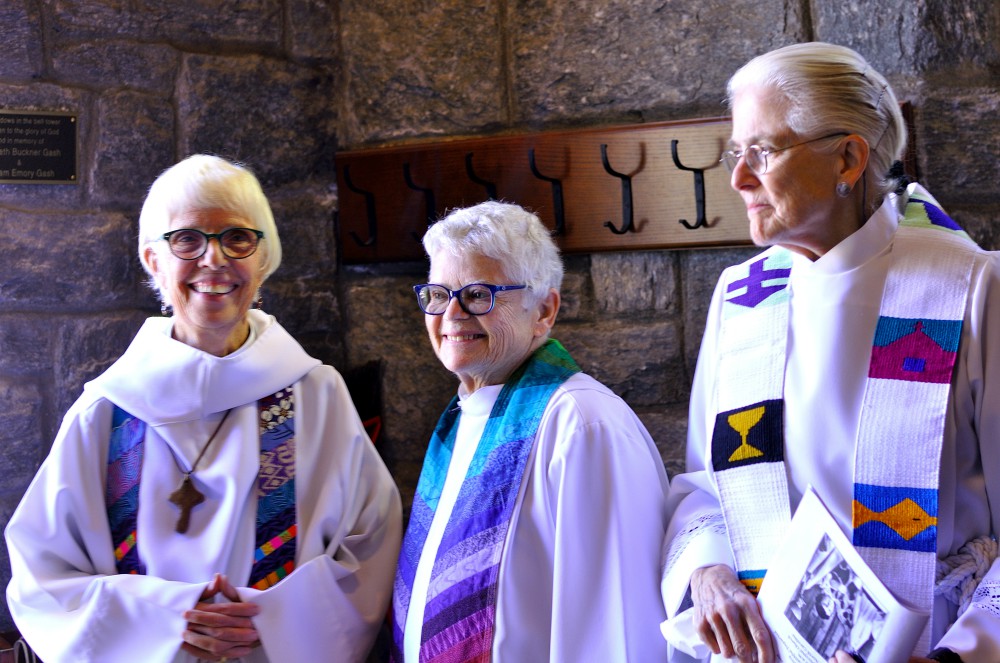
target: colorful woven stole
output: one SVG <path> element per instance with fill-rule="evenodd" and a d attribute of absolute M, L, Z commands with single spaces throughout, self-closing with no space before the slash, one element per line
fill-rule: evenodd
<path fill-rule="evenodd" d="M 105 497 L 117 569 L 120 574 L 145 574 L 145 565 L 141 562 L 136 545 L 136 521 L 138 505 L 138 494 L 144 448 L 143 444 L 146 428 L 146 424 L 116 406 L 113 412 L 111 436 L 109 442 L 108 465 Z"/>
<path fill-rule="evenodd" d="M 723 340 L 717 382 L 718 412 L 712 436 L 712 463 L 739 579 L 755 595 L 759 590 L 775 541 L 780 541 L 790 519 L 790 507 L 784 458 L 783 429 L 783 398 L 788 309 L 788 279 L 791 272 L 791 254 L 782 248 L 771 248 L 751 263 L 727 270 L 723 278 L 729 277 L 722 313 L 721 336 Z M 747 404 L 747 396 L 751 394 L 760 399 Z"/>
<path fill-rule="evenodd" d="M 550 339 L 525 362 L 503 387 L 489 417 L 447 525 L 433 567 L 421 635 L 420 662 L 445 663 L 490 660 L 495 622 L 500 563 L 511 519 L 540 421 L 554 390 L 580 369 L 559 342 Z M 460 413 L 456 397 L 447 407 L 433 433 L 424 462 L 398 564 L 393 597 L 393 661 L 403 662 L 403 635 L 416 569 L 442 492 L 455 443 Z"/>
<path fill-rule="evenodd" d="M 853 518 L 853 542 L 867 562 L 893 592 L 933 615 L 933 590 L 936 576 L 938 495 L 942 449 L 948 401 L 977 246 L 955 222 L 946 215 L 927 192 L 912 185 L 905 216 L 895 236 L 893 254 L 901 255 L 905 264 L 889 272 L 877 326 L 862 409 L 855 463 Z M 929 652 L 932 626 L 929 622 L 915 651 Z M 933 251 L 921 250 L 931 242 Z"/>
<path fill-rule="evenodd" d="M 256 488 L 258 498 L 255 554 L 248 585 L 258 589 L 265 589 L 277 583 L 294 569 L 296 542 L 294 415 L 292 386 L 258 401 L 260 438 L 260 467 Z M 146 574 L 145 566 L 140 560 L 136 525 L 139 490 L 146 424 L 115 405 L 113 416 L 108 458 L 108 475 L 105 499 L 119 573 Z"/>
<path fill-rule="evenodd" d="M 256 524 L 257 538 L 253 565 L 248 585 L 260 591 L 276 584 L 295 568 L 297 525 L 296 521 L 294 407 L 292 387 L 258 401 L 260 416 L 260 466 L 257 485 L 258 501 Z"/>
<path fill-rule="evenodd" d="M 921 187 L 911 184 L 904 218 L 894 238 L 893 260 L 886 281 L 864 397 L 855 462 L 854 543 L 868 563 L 897 595 L 929 611 L 932 606 L 936 558 L 937 491 L 946 410 L 972 268 L 978 248 Z M 723 307 L 723 345 L 718 385 L 719 407 L 712 443 L 712 463 L 740 579 L 756 594 L 772 551 L 790 517 L 788 491 L 783 454 L 783 382 L 788 314 L 787 297 L 788 256 L 773 248 L 754 261 L 726 271 L 728 296 Z M 915 651 L 926 650 L 930 626 Z M 762 399 L 746 405 L 750 393 Z"/>

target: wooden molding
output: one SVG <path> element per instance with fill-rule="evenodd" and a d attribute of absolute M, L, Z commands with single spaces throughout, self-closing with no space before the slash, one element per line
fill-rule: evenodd
<path fill-rule="evenodd" d="M 598 251 L 738 246 L 751 244 L 745 206 L 730 186 L 730 173 L 718 160 L 731 135 L 730 118 L 704 119 L 453 140 L 339 152 L 336 156 L 339 208 L 336 228 L 343 263 L 368 263 L 424 259 L 420 238 L 429 225 L 452 209 L 472 205 L 492 198 L 519 204 L 535 212 L 552 231 L 563 253 L 586 253 Z M 908 102 L 900 104 L 910 132 L 905 164 L 908 174 L 917 178 L 913 109 Z"/>
<path fill-rule="evenodd" d="M 428 225 L 451 209 L 472 205 L 492 198 L 519 204 L 534 211 L 556 234 L 555 239 L 564 253 L 616 250 L 746 245 L 750 243 L 744 204 L 729 185 L 729 172 L 718 160 L 729 139 L 731 123 L 727 117 L 707 119 L 456 140 L 342 152 L 336 154 L 339 206 L 337 233 L 344 263 L 364 263 L 423 259 L 424 253 L 419 240 Z M 631 230 L 626 228 L 631 211 Z"/>

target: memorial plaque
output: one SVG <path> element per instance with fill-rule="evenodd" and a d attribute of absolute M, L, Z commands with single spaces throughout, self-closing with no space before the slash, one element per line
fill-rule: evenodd
<path fill-rule="evenodd" d="M 0 184 L 77 184 L 77 116 L 72 113 L 0 110 Z"/>

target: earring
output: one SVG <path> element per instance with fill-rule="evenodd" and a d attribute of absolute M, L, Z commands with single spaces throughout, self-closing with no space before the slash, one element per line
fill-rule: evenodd
<path fill-rule="evenodd" d="M 839 197 L 845 198 L 849 196 L 851 192 L 852 188 L 847 182 L 841 181 L 836 186 L 836 192 Z"/>
<path fill-rule="evenodd" d="M 257 297 L 254 303 L 254 308 L 261 310 L 263 307 L 263 298 L 260 290 L 257 290 Z"/>
<path fill-rule="evenodd" d="M 171 317 L 173 313 L 173 309 L 172 306 L 166 303 L 162 303 L 160 308 L 161 314 L 165 317 Z"/>

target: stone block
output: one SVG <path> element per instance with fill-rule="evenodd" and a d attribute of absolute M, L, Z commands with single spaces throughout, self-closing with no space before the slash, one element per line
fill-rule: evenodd
<path fill-rule="evenodd" d="M 284 17 L 284 0 L 187 0 L 183 2 L 145 2 L 133 11 L 140 17 L 139 24 L 143 38 L 147 40 L 168 40 L 189 47 L 207 45 L 217 48 L 224 43 L 238 44 L 245 47 L 272 49 L 282 45 Z"/>
<path fill-rule="evenodd" d="M 0 582 L 5 587 L 9 584 L 11 576 L 9 554 L 6 546 L 0 546 Z M 8 610 L 4 609 L 0 614 L 0 632 L 7 633 L 14 631 L 15 626 Z M 5 518 L 0 520 L 0 524 L 5 528 L 8 520 Z"/>
<path fill-rule="evenodd" d="M 341 329 L 338 298 L 332 278 L 322 279 L 303 275 L 292 278 L 280 278 L 274 275 L 262 286 L 263 310 L 272 315 L 295 337 L 317 334 L 330 337 L 329 340 L 337 345 L 342 345 Z"/>
<path fill-rule="evenodd" d="M 722 103 L 727 78 L 746 60 L 804 32 L 796 3 L 724 2 L 712 0 L 698 4 L 644 0 L 633 2 L 611 2 L 596 0 L 569 3 L 558 0 L 538 2 L 522 0 L 510 3 L 509 18 L 512 45 L 511 70 L 516 123 L 601 121 L 632 122 L 637 120 L 725 115 Z"/>
<path fill-rule="evenodd" d="M 599 314 L 621 315 L 625 314 L 631 317 L 653 314 L 672 314 L 676 309 L 676 290 L 677 286 L 676 253 L 669 251 L 596 252 L 591 258 L 591 275 L 595 300 Z"/>
<path fill-rule="evenodd" d="M 815 39 L 845 45 L 861 53 L 875 68 L 885 75 L 917 73 L 940 68 L 959 69 L 977 66 L 985 68 L 998 62 L 1000 53 L 996 36 L 996 0 L 934 0 L 924 3 L 916 3 L 905 0 L 869 0 L 845 3 L 841 0 L 821 0 L 812 4 L 812 14 L 815 24 Z M 983 19 L 992 15 L 995 20 Z"/>
<path fill-rule="evenodd" d="M 296 58 L 325 60 L 333 59 L 338 53 L 338 29 L 336 3 L 325 0 L 287 0 L 288 30 L 291 44 L 290 49 L 291 55 Z"/>
<path fill-rule="evenodd" d="M 978 75 L 989 75 L 1000 63 L 1000 40 L 997 35 L 1000 30 L 1000 7 L 995 0 L 929 0 L 922 15 L 921 34 L 911 37 L 919 47 L 927 47 L 927 63 L 935 69 L 951 69 L 968 74 L 975 70 Z"/>
<path fill-rule="evenodd" d="M 57 397 L 55 406 L 60 419 L 82 392 L 84 384 L 98 376 L 123 354 L 148 315 L 141 311 L 127 311 L 119 313 L 68 319 L 59 326 L 56 333 L 56 350 L 53 357 L 53 368 Z"/>
<path fill-rule="evenodd" d="M 4 214 L 4 223 L 0 225 L 0 245 L 5 246 L 6 258 L 0 276 L 0 311 L 46 311 L 63 314 L 75 311 L 88 312 L 111 306 L 129 305 L 137 301 L 143 274 L 136 257 L 135 230 L 127 217 L 113 213 L 48 213 L 7 210 Z"/>
<path fill-rule="evenodd" d="M 52 334 L 52 321 L 49 315 L 2 314 L 0 318 L 0 376 L 25 378 L 47 374 L 51 371 L 52 356 L 54 349 L 54 338 Z"/>
<path fill-rule="evenodd" d="M 109 36 L 130 37 L 147 42 L 168 41 L 186 47 L 216 46 L 225 43 L 273 48 L 281 44 L 283 19 L 283 0 L 186 0 L 182 2 L 156 2 L 136 3 L 131 0 L 92 0 L 85 2 L 51 2 L 51 18 L 53 31 L 67 39 L 83 41 L 105 38 Z"/>
<path fill-rule="evenodd" d="M 168 98 L 173 90 L 173 83 L 180 61 L 179 53 L 170 46 L 114 39 L 77 42 L 56 42 L 51 49 L 52 68 L 56 79 L 98 89 L 119 89 L 123 87 L 155 94 Z M 142 115 L 133 115 L 132 119 L 141 120 Z"/>
<path fill-rule="evenodd" d="M 671 479 L 678 474 L 683 472 L 685 464 L 688 407 L 686 403 L 677 403 L 655 408 L 648 407 L 637 409 L 636 413 L 647 429 L 654 441 L 659 451 L 668 475 Z"/>
<path fill-rule="evenodd" d="M 564 257 L 565 270 L 562 285 L 560 289 L 561 301 L 558 316 L 558 322 L 577 320 L 593 315 L 593 299 L 591 283 L 589 272 L 589 258 L 583 261 L 575 260 L 568 260 Z"/>
<path fill-rule="evenodd" d="M 552 335 L 562 342 L 584 371 L 606 385 L 634 408 L 685 401 L 689 392 L 690 379 L 685 368 L 682 354 L 679 324 L 673 319 L 665 318 L 650 322 L 631 320 L 603 320 L 588 324 L 568 323 L 564 325 L 557 323 Z"/>
<path fill-rule="evenodd" d="M 137 37 L 141 35 L 141 28 L 143 21 L 143 14 L 135 9 L 132 0 L 102 0 L 93 2 L 60 2 L 50 3 L 49 17 L 53 32 L 67 39 L 82 40 L 112 36 L 126 36 Z"/>
<path fill-rule="evenodd" d="M 415 462 L 422 459 L 426 443 L 443 409 L 457 390 L 458 380 L 441 365 L 430 346 L 422 314 L 417 305 L 411 286 L 424 277 L 414 274 L 351 276 L 345 286 L 347 347 L 351 365 L 356 366 L 372 361 L 382 361 L 383 435 L 389 455 L 395 460 Z"/>
<path fill-rule="evenodd" d="M 409 4 L 389 0 L 365 1 L 349 0 L 340 3 L 342 67 L 345 86 L 344 113 L 337 133 L 340 144 L 350 146 L 424 136 L 450 136 L 480 132 L 503 125 L 507 119 L 507 100 L 505 95 L 504 44 L 500 29 L 497 3 L 480 0 Z"/>
<path fill-rule="evenodd" d="M 281 277 L 313 274 L 331 278 L 336 269 L 337 251 L 335 231 L 333 219 L 336 207 L 336 197 L 329 187 L 311 180 L 303 185 L 295 184 L 265 191 L 268 197 L 278 230 L 282 248 L 282 263 L 274 277 Z"/>
<path fill-rule="evenodd" d="M 0 476 L 4 477 L 3 485 L 0 489 L 0 509 L 6 526 L 6 519 L 13 511 L 48 451 L 50 440 L 39 444 L 39 440 L 43 439 L 43 402 L 42 391 L 37 381 L 21 378 L 11 378 L 6 375 L 0 375 L 0 401 L 5 404 L 0 410 L 0 428 L 3 432 L 4 451 L 0 456 Z"/>
<path fill-rule="evenodd" d="M 927 94 L 919 111 L 917 147 L 922 156 L 921 180 L 947 209 L 950 200 L 960 204 L 992 201 L 995 205 L 1000 199 L 1000 160 L 997 147 L 1000 134 L 1000 89 L 995 85 L 987 85 L 964 87 L 944 85 L 940 86 L 927 86 Z"/>
<path fill-rule="evenodd" d="M 178 87 L 178 114 L 180 130 L 180 153 L 185 155 L 200 152 L 211 153 L 249 164 L 265 186 L 275 186 L 316 176 L 323 172 L 332 180 L 332 156 L 334 149 L 334 122 L 332 78 L 327 72 L 277 59 L 255 55 L 225 57 L 204 55 L 187 55 L 185 59 Z"/>
<path fill-rule="evenodd" d="M 919 4 L 903 0 L 872 1 L 868 0 L 847 3 L 837 0 L 820 0 L 812 4 L 812 16 L 815 27 L 815 40 L 840 44 L 856 50 L 877 70 L 890 79 L 896 74 L 905 74 L 922 65 L 917 62 L 919 46 L 917 37 L 920 29 Z"/>
<path fill-rule="evenodd" d="M 36 3 L 25 0 L 7 0 L 0 9 L 0 43 L 4 44 L 3 64 L 0 68 L 0 79 L 6 82 L 27 81 L 40 76 L 44 69 L 42 30 L 40 12 Z"/>
<path fill-rule="evenodd" d="M 952 207 L 948 206 L 946 210 L 951 217 L 985 250 L 994 251 L 1000 250 L 1000 222 L 996 205 L 987 204 L 974 206 L 965 205 Z"/>
<path fill-rule="evenodd" d="M 132 218 L 137 220 L 148 189 L 158 175 L 174 163 L 174 124 L 173 109 L 168 99 L 127 91 L 104 94 L 97 102 L 97 140 L 99 147 L 92 160 L 93 171 L 89 179 L 93 200 L 106 207 L 122 209 Z"/>

